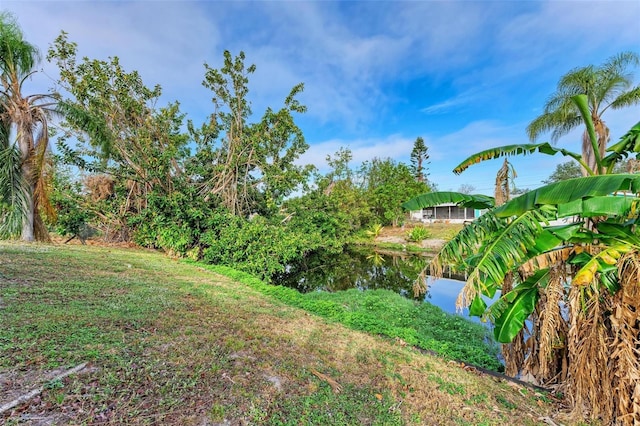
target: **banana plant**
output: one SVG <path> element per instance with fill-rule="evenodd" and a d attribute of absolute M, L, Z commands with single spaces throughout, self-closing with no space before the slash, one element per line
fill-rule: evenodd
<path fill-rule="evenodd" d="M 578 154 L 546 144 L 509 145 L 484 151 L 468 158 L 454 169 L 457 174 L 476 162 L 507 156 L 537 153 L 552 155 L 559 153 L 574 158 L 587 172 L 588 176 L 550 184 L 526 193 L 499 206 L 489 207 L 488 211 L 464 228 L 444 246 L 428 267 L 431 274 L 438 276 L 446 266 L 466 273 L 468 278 L 457 302 L 459 308 L 469 307 L 471 314 L 490 320 L 493 324 L 494 337 L 509 351 L 507 369 L 517 374 L 530 375 L 540 384 L 559 384 L 572 401 L 584 401 L 590 408 L 590 412 L 600 413 L 605 420 L 623 418 L 630 408 L 637 375 L 640 371 L 637 342 L 640 332 L 637 314 L 640 310 L 640 293 L 636 280 L 640 273 L 640 235 L 638 228 L 640 209 L 640 174 L 609 174 L 616 162 L 631 155 L 640 156 L 640 122 L 615 144 L 608 148 L 605 156 L 597 155 L 595 167 L 591 170 Z M 447 201 L 466 206 L 483 201 L 481 196 L 437 192 L 422 195 L 406 202 L 403 206 L 410 209 L 430 207 Z M 584 95 L 573 98 L 583 116 L 592 144 L 597 141 Z M 601 385 L 609 388 L 618 402 L 617 406 L 604 405 L 594 390 Z M 586 367 L 596 359 L 608 366 L 594 373 Z M 488 307 L 482 296 L 492 297 L 500 291 L 500 297 Z M 551 222 L 565 217 L 567 224 L 553 226 Z M 595 377 L 600 385 L 586 385 Z M 575 406 L 576 412 L 583 408 L 580 403 Z"/>

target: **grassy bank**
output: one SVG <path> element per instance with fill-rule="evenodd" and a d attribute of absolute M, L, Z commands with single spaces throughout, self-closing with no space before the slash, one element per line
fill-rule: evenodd
<path fill-rule="evenodd" d="M 490 343 L 490 331 L 480 324 L 472 322 L 460 316 L 447 313 L 437 306 L 410 300 L 390 290 L 370 290 L 365 292 L 355 289 L 333 293 L 323 292 L 314 292 L 302 294 L 293 289 L 266 284 L 250 275 L 221 266 L 203 266 L 208 269 L 234 279 L 239 282 L 250 286 L 264 294 L 272 296 L 288 305 L 298 307 L 354 329 L 397 339 L 403 342 L 437 354 L 449 360 L 459 360 L 485 368 L 501 372 L 502 366 L 497 357 L 499 349 L 497 345 Z"/>
<path fill-rule="evenodd" d="M 440 424 L 444 425 L 537 424 L 555 411 L 547 396 L 478 373 L 458 363 L 423 354 L 407 344 L 411 336 L 391 339 L 357 331 L 339 324 L 335 314 L 337 305 L 350 314 L 361 310 L 358 304 L 376 305 L 382 298 L 347 300 L 313 300 L 314 307 L 325 306 L 329 312 L 315 314 L 295 306 L 299 302 L 265 294 L 259 283 L 240 282 L 197 265 L 175 262 L 155 252 L 127 249 L 72 246 L 44 246 L 0 243 L 0 405 L 46 383 L 42 394 L 0 415 L 5 424 L 81 424 L 310 424 Z M 87 367 L 78 373 L 53 382 L 47 381 L 57 371 L 87 362 Z M 392 316 L 412 315 L 396 311 Z"/>

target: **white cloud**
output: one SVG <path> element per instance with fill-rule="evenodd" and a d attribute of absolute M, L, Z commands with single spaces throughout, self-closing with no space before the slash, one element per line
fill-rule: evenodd
<path fill-rule="evenodd" d="M 333 139 L 313 144 L 307 152 L 301 156 L 298 162 L 300 164 L 313 164 L 321 171 L 325 172 L 329 169 L 326 160 L 327 156 L 332 156 L 341 148 L 346 148 L 350 150 L 353 158 L 350 164 L 351 168 L 356 168 L 365 161 L 371 160 L 375 158 L 385 159 L 390 158 L 397 161 L 406 161 L 413 147 L 414 140 L 400 135 L 390 135 L 382 139 L 359 139 L 349 140 Z"/>

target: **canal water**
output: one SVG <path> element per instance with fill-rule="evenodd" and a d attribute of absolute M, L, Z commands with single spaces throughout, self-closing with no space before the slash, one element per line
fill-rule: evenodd
<path fill-rule="evenodd" d="M 408 298 L 414 298 L 413 285 L 419 274 L 430 259 L 424 256 L 401 253 L 381 253 L 366 247 L 349 247 L 343 253 L 337 254 L 317 253 L 307 257 L 304 261 L 289 266 L 287 272 L 273 277 L 271 282 L 297 289 L 302 292 L 323 291 L 333 292 L 355 288 L 363 290 L 374 289 L 387 289 L 392 290 Z M 468 318 L 468 312 L 456 312 L 455 301 L 464 284 L 462 280 L 449 278 L 435 279 L 428 278 L 428 292 L 421 299 L 439 307 L 448 313 L 458 313 Z"/>

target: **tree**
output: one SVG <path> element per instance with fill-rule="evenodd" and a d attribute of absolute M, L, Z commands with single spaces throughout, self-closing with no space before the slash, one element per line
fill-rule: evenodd
<path fill-rule="evenodd" d="M 94 174 L 93 179 L 111 182 L 108 194 L 102 194 L 86 205 L 99 217 L 106 239 L 127 240 L 131 237 L 130 220 L 148 207 L 150 198 L 171 196 L 177 180 L 183 176 L 183 163 L 188 153 L 187 144 L 188 138 L 181 130 L 183 118 L 177 103 L 161 108 L 155 108 L 161 93 L 161 86 L 147 87 L 138 73 L 124 70 L 117 56 L 104 60 L 84 58 L 78 64 L 77 57 L 77 44 L 68 41 L 66 33 L 62 32 L 48 51 L 48 59 L 56 63 L 60 71 L 59 85 L 66 93 L 57 106 L 66 116 L 59 126 L 65 131 L 58 137 L 58 147 L 66 162 Z M 75 147 L 71 149 L 67 143 L 68 138 L 75 139 Z"/>
<path fill-rule="evenodd" d="M 350 166 L 353 156 L 350 148 L 340 147 L 337 152 L 332 155 L 327 155 L 326 160 L 331 169 L 325 176 L 316 176 L 316 182 L 327 206 L 326 210 L 332 217 L 337 218 L 353 232 L 368 224 L 373 219 L 368 199 L 363 190 L 362 182 L 358 183 L 358 176 Z"/>
<path fill-rule="evenodd" d="M 49 138 L 49 119 L 55 105 L 55 94 L 23 95 L 23 84 L 36 72 L 35 68 L 40 58 L 39 50 L 24 39 L 22 32 L 12 15 L 2 11 L 0 15 L 0 73 L 0 156 L 2 160 L 0 173 L 0 236 L 12 236 L 21 233 L 21 239 L 25 241 L 48 241 L 49 237 L 41 215 L 54 216 L 54 212 L 49 201 L 50 171 L 48 142 Z M 10 139 L 15 135 L 15 143 Z"/>
<path fill-rule="evenodd" d="M 398 163 L 390 159 L 383 159 L 375 158 L 369 162 L 364 162 L 361 167 L 360 172 L 363 193 L 377 222 L 383 225 L 396 225 L 402 220 L 404 213 L 400 203 L 407 198 L 429 191 L 428 185 L 424 182 L 416 181 L 409 167 L 402 163 Z"/>
<path fill-rule="evenodd" d="M 458 299 L 458 306 L 468 306 L 472 315 L 481 316 L 494 322 L 494 335 L 503 345 L 507 374 L 531 378 L 538 384 L 555 387 L 565 395 L 577 418 L 590 417 L 606 424 L 636 424 L 639 420 L 637 408 L 637 376 L 640 371 L 638 350 L 640 295 L 637 279 L 640 269 L 640 238 L 637 209 L 640 199 L 640 176 L 631 174 L 612 174 L 576 178 L 550 184 L 513 199 L 498 207 L 491 208 L 446 244 L 430 265 L 431 274 L 440 275 L 445 265 L 467 274 L 468 280 Z M 581 155 L 544 144 L 502 146 L 473 155 L 456 167 L 458 173 L 479 161 L 511 155 L 538 152 L 549 154 L 561 153 L 581 161 Z M 597 158 L 595 168 L 611 172 L 616 163 L 630 155 L 640 158 L 640 121 L 614 145 L 608 148 L 606 156 Z M 426 207 L 446 199 L 464 206 L 485 201 L 477 196 L 458 196 L 434 193 L 421 195 L 403 205 L 411 209 Z M 586 94 L 573 98 L 587 126 L 590 142 L 594 144 L 598 141 L 587 105 Z M 489 307 L 482 297 L 494 297 L 499 289 L 502 296 Z M 550 225 L 550 221 L 563 218 L 575 219 L 563 225 Z"/>
<path fill-rule="evenodd" d="M 474 186 L 470 184 L 461 184 L 457 192 L 464 194 L 470 194 L 474 193 L 476 189 L 475 186 Z"/>
<path fill-rule="evenodd" d="M 633 87 L 633 75 L 630 70 L 640 65 L 640 56 L 634 52 L 625 52 L 612 57 L 605 63 L 597 67 L 591 65 L 573 70 L 561 77 L 556 90 L 551 96 L 545 105 L 543 114 L 532 121 L 527 128 L 527 133 L 531 141 L 535 141 L 543 133 L 552 131 L 552 141 L 556 141 L 561 137 L 580 125 L 585 123 L 577 106 L 572 100 L 573 95 L 583 94 L 587 96 L 589 113 L 597 136 L 595 143 L 590 138 L 586 130 L 583 135 L 582 150 L 582 156 L 588 168 L 584 169 L 583 174 L 599 174 L 605 172 L 596 168 L 597 159 L 603 158 L 609 138 L 609 130 L 602 117 L 608 108 L 617 109 L 631 106 L 640 103 L 640 85 Z"/>
<path fill-rule="evenodd" d="M 429 157 L 428 151 L 428 147 L 426 146 L 422 137 L 417 137 L 414 144 L 410 157 L 412 168 L 415 178 L 419 182 L 425 182 L 428 174 L 425 172 Z"/>
<path fill-rule="evenodd" d="M 576 178 L 582 176 L 582 172 L 579 165 L 573 161 L 568 161 L 557 165 L 555 170 L 549 177 L 548 179 L 541 181 L 545 184 L 549 184 L 569 179 Z"/>
<path fill-rule="evenodd" d="M 308 147 L 301 131 L 294 122 L 292 113 L 304 113 L 307 109 L 297 101 L 296 97 L 303 89 L 302 83 L 294 86 L 284 101 L 284 106 L 276 112 L 268 108 L 259 123 L 248 123 L 252 113 L 248 95 L 249 76 L 256 70 L 255 65 L 245 66 L 245 55 L 242 51 L 236 58 L 228 51 L 224 51 L 224 66 L 218 70 L 205 64 L 206 71 L 203 85 L 214 93 L 213 102 L 215 109 L 209 121 L 196 130 L 190 123 L 190 129 L 198 144 L 198 156 L 201 163 L 202 193 L 219 198 L 221 202 L 232 214 L 244 216 L 264 210 L 274 211 L 284 198 L 307 180 L 314 167 L 308 166 L 298 166 L 293 163 Z"/>

